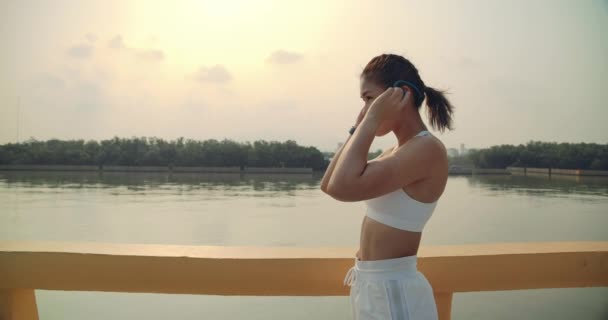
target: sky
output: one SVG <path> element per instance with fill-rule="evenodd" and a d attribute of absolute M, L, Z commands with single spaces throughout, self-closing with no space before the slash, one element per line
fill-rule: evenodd
<path fill-rule="evenodd" d="M 272 0 L 80 1 L 0 0 L 0 144 L 32 139 L 108 139 L 114 137 L 148 137 L 232 140 L 242 142 L 295 140 L 299 145 L 314 146 L 323 151 L 334 151 L 346 138 L 364 102 L 359 98 L 359 74 L 370 59 L 382 53 L 400 54 L 414 62 L 427 86 L 446 90 L 455 108 L 454 131 L 434 132 L 447 147 L 483 148 L 503 144 L 521 144 L 530 141 L 608 143 L 608 0 L 468 1 L 341 1 L 319 0 L 300 1 Z M 387 148 L 397 143 L 393 133 L 375 139 L 370 149 Z M 426 107 L 420 110 L 426 122 Z"/>

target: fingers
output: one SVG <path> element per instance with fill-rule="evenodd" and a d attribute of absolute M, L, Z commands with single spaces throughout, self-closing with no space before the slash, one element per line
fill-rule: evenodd
<path fill-rule="evenodd" d="M 368 107 L 366 104 L 365 107 L 364 105 L 360 112 L 360 116 L 364 116 L 366 114 Z"/>
<path fill-rule="evenodd" d="M 401 87 L 397 87 L 395 91 L 397 92 L 397 98 L 400 100 L 402 100 L 403 97 L 405 97 L 405 95 L 407 91 L 406 91 L 402 88 Z"/>
<path fill-rule="evenodd" d="M 408 90 L 406 90 L 401 87 L 391 87 L 386 90 L 389 91 L 390 98 L 395 102 L 400 104 L 404 103 L 408 92 Z"/>
<path fill-rule="evenodd" d="M 406 94 L 408 90 L 407 90 L 403 87 L 389 87 L 386 91 L 391 90 L 391 94 L 395 96 L 401 96 L 405 95 L 405 92 Z"/>
<path fill-rule="evenodd" d="M 400 98 L 400 102 L 403 104 L 405 104 L 409 98 L 410 94 L 409 95 L 409 90 L 403 90 L 403 93 L 401 97 Z"/>
<path fill-rule="evenodd" d="M 401 106 L 406 104 L 408 100 L 410 95 L 409 93 L 409 89 L 401 87 L 389 87 L 378 97 L 375 99 L 381 101 L 390 101 Z"/>
<path fill-rule="evenodd" d="M 361 121 L 362 121 L 365 116 L 367 112 L 367 106 L 364 106 L 360 111 L 355 122 L 357 126 Z"/>
<path fill-rule="evenodd" d="M 405 105 L 410 97 L 411 96 L 410 92 L 408 88 L 404 86 L 405 87 L 395 87 L 395 89 L 399 89 L 394 91 L 399 92 L 399 95 L 397 95 L 397 98 L 400 104 Z"/>

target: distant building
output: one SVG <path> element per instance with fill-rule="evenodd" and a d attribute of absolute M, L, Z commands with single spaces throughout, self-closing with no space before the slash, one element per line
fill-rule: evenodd
<path fill-rule="evenodd" d="M 461 144 L 460 147 L 460 156 L 466 155 L 468 152 L 469 151 L 465 148 L 465 144 Z"/>
<path fill-rule="evenodd" d="M 448 156 L 453 157 L 457 157 L 459 154 L 458 149 L 454 148 L 449 148 L 448 151 Z"/>

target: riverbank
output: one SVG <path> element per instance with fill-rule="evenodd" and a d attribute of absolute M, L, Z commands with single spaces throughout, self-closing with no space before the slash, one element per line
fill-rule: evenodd
<path fill-rule="evenodd" d="M 508 167 L 506 170 L 515 175 L 539 175 L 550 176 L 554 175 L 573 176 L 603 176 L 608 177 L 608 171 L 596 170 L 565 169 L 547 168 L 537 168 L 515 167 Z"/>
<path fill-rule="evenodd" d="M 465 167 L 455 166 L 451 166 L 449 169 L 449 175 L 482 175 L 486 174 L 491 175 L 498 175 L 502 174 L 511 175 L 550 176 L 585 176 L 604 177 L 608 177 L 608 171 L 594 170 L 567 169 L 545 168 L 508 167 L 505 169 L 486 169 Z"/>
<path fill-rule="evenodd" d="M 83 172 L 115 172 L 136 173 L 140 172 L 175 173 L 232 173 L 265 174 L 323 174 L 325 171 L 315 171 L 311 168 L 259 167 L 205 167 L 199 166 L 195 167 L 175 166 L 116 166 L 66 165 L 0 165 L 0 171 L 60 171 Z M 509 167 L 505 169 L 487 169 L 456 166 L 450 166 L 448 173 L 451 175 L 512 175 L 575 176 L 597 176 L 608 177 L 608 171 L 592 170 L 541 168 Z"/>
<path fill-rule="evenodd" d="M 273 167 L 189 167 L 177 166 L 173 167 L 167 166 L 108 166 L 74 165 L 0 165 L 0 171 L 46 171 L 55 172 L 59 171 L 72 172 L 114 172 L 137 173 L 237 173 L 280 174 L 324 174 L 324 171 L 315 171 L 311 168 L 295 168 Z M 492 174 L 510 174 L 509 171 L 502 169 L 483 169 L 454 166 L 449 168 L 449 175 Z"/>
<path fill-rule="evenodd" d="M 170 173 L 248 173 L 271 174 L 278 173 L 283 174 L 287 173 L 292 174 L 313 174 L 312 168 L 293 168 L 271 167 L 185 167 L 177 166 L 173 167 L 169 166 L 101 166 L 75 165 L 0 165 L 0 171 L 65 171 L 88 172 L 123 172 L 130 173 L 147 172 Z"/>

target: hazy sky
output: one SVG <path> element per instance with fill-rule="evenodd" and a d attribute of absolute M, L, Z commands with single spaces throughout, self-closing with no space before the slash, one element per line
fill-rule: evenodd
<path fill-rule="evenodd" d="M 449 97 L 455 106 L 455 130 L 438 135 L 448 147 L 486 147 L 499 144 L 520 144 L 530 140 L 608 143 L 608 0 L 573 1 L 328 1 L 247 0 L 121 1 L 5 1 L 0 3 L 0 143 L 17 141 L 17 101 L 20 96 L 19 138 L 100 139 L 137 136 L 252 141 L 260 139 L 284 141 L 290 139 L 328 151 L 344 140 L 363 103 L 359 96 L 359 72 L 373 56 L 383 53 L 403 54 L 417 66 L 426 85 L 451 91 Z M 395 144 L 395 137 L 391 134 L 374 140 L 373 150 Z"/>

